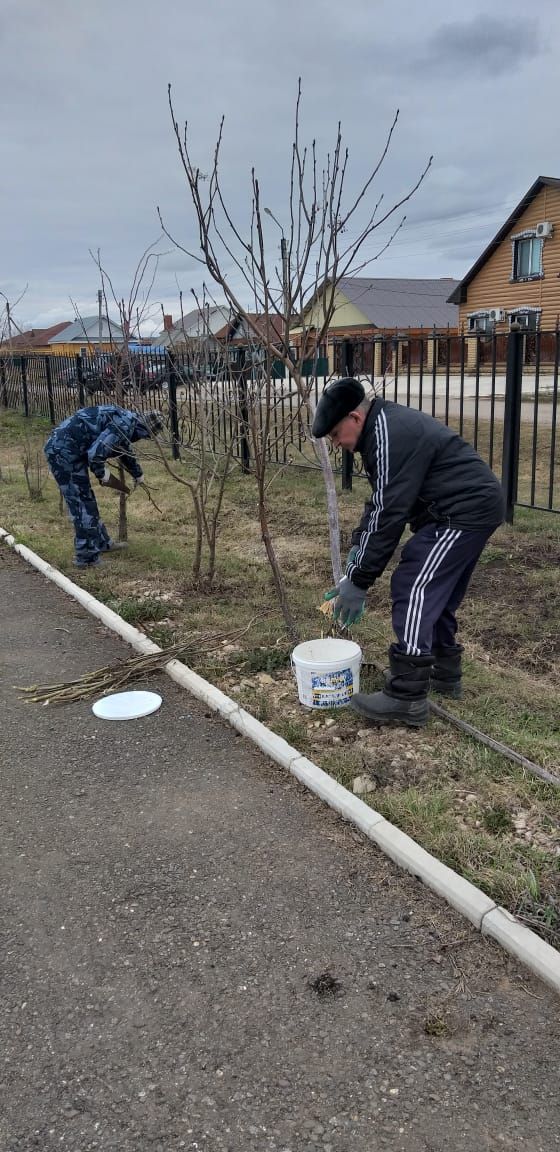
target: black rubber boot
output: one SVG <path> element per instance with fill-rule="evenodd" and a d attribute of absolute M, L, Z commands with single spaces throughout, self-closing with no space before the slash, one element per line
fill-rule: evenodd
<path fill-rule="evenodd" d="M 395 650 L 395 646 L 391 646 L 389 653 L 390 666 L 388 670 L 384 690 L 371 694 L 359 693 L 350 700 L 351 707 L 359 714 L 377 725 L 421 727 L 426 724 L 429 717 L 428 693 L 430 681 L 430 672 L 433 660 L 432 655 L 408 656 Z"/>
<path fill-rule="evenodd" d="M 455 645 L 434 648 L 432 653 L 434 661 L 431 677 L 430 690 L 441 695 L 458 699 L 462 698 L 461 667 L 461 659 L 464 648 L 460 645 Z"/>

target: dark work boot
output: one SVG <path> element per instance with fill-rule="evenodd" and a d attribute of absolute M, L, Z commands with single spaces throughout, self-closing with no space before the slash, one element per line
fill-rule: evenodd
<path fill-rule="evenodd" d="M 416 727 L 425 726 L 429 716 L 428 694 L 430 679 L 430 671 L 433 659 L 431 654 L 411 656 L 398 652 L 393 644 L 389 650 L 389 659 L 390 665 L 383 690 L 372 694 L 359 693 L 351 698 L 350 705 L 355 711 L 376 725 L 386 725 Z"/>
<path fill-rule="evenodd" d="M 109 542 L 101 548 L 101 551 L 105 553 L 113 553 L 118 551 L 122 551 L 128 549 L 128 542 L 121 541 L 117 541 L 109 540 Z"/>
<path fill-rule="evenodd" d="M 430 682 L 430 690 L 441 695 L 458 699 L 462 699 L 461 668 L 461 659 L 464 648 L 460 645 L 434 647 L 432 654 L 434 661 Z"/>
<path fill-rule="evenodd" d="M 91 568 L 99 566 L 102 562 L 100 556 L 98 555 L 90 559 L 77 558 L 72 561 L 74 567 L 79 568 Z"/>

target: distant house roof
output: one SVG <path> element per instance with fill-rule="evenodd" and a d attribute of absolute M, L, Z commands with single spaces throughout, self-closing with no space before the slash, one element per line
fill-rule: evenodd
<path fill-rule="evenodd" d="M 39 347 L 43 347 L 47 345 L 51 338 L 57 335 L 70 326 L 70 322 L 62 322 L 47 328 L 35 329 L 31 329 L 11 338 L 8 343 L 11 349 L 27 349 L 32 350 Z"/>
<path fill-rule="evenodd" d="M 70 324 L 62 331 L 48 341 L 49 345 L 54 345 L 62 343 L 86 344 L 88 343 L 95 344 L 99 342 L 99 317 L 97 316 L 83 317 Z M 102 343 L 113 341 L 122 342 L 124 338 L 122 328 L 117 324 L 105 317 L 102 320 Z"/>
<path fill-rule="evenodd" d="M 560 188 L 560 178 L 538 177 L 489 244 L 464 277 L 457 285 L 449 297 L 449 302 L 455 304 L 465 303 L 466 297 L 466 290 L 469 284 L 478 273 L 499 245 L 507 236 L 517 221 L 544 187 Z"/>
<path fill-rule="evenodd" d="M 407 329 L 456 327 L 458 322 L 457 308 L 448 302 L 450 294 L 458 286 L 458 282 L 450 278 L 430 279 L 416 279 L 344 277 L 337 283 L 340 293 L 361 312 L 369 323 L 380 329 Z"/>
<path fill-rule="evenodd" d="M 167 347 L 179 344 L 185 340 L 196 339 L 215 336 L 231 319 L 231 309 L 226 305 L 209 307 L 205 312 L 199 309 L 195 309 L 185 315 L 168 329 L 164 329 L 158 336 L 154 338 L 154 342 Z"/>
<path fill-rule="evenodd" d="M 268 322 L 268 331 L 278 343 L 282 340 L 284 332 L 284 323 L 283 318 L 275 314 L 269 314 L 268 321 L 265 314 L 247 312 L 247 318 L 240 316 L 234 317 L 216 333 L 218 339 L 249 343 L 259 339 L 253 325 L 261 335 L 261 340 L 266 340 Z"/>

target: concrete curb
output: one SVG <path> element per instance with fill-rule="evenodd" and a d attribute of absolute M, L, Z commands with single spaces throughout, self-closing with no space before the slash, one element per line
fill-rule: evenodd
<path fill-rule="evenodd" d="M 345 819 L 361 830 L 379 849 L 449 903 L 485 935 L 493 939 L 555 990 L 560 992 L 560 953 L 527 928 L 473 885 L 438 860 L 372 808 L 350 792 L 222 692 L 179 661 L 170 660 L 164 670 L 173 680 L 222 717 Z M 0 538 L 26 561 L 69 595 L 140 653 L 155 653 L 163 650 L 147 637 L 24 545 L 18 544 L 12 535 L 0 527 Z"/>

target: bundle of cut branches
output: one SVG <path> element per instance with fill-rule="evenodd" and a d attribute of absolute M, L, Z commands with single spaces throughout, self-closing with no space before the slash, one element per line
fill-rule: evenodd
<path fill-rule="evenodd" d="M 254 620 L 244 627 L 227 633 L 195 633 L 187 640 L 166 647 L 157 652 L 132 657 L 127 660 L 97 669 L 75 680 L 51 685 L 15 686 L 27 702 L 41 703 L 45 705 L 76 702 L 118 691 L 135 682 L 164 669 L 171 660 L 182 659 L 217 650 L 224 644 L 237 640 L 249 630 Z"/>

